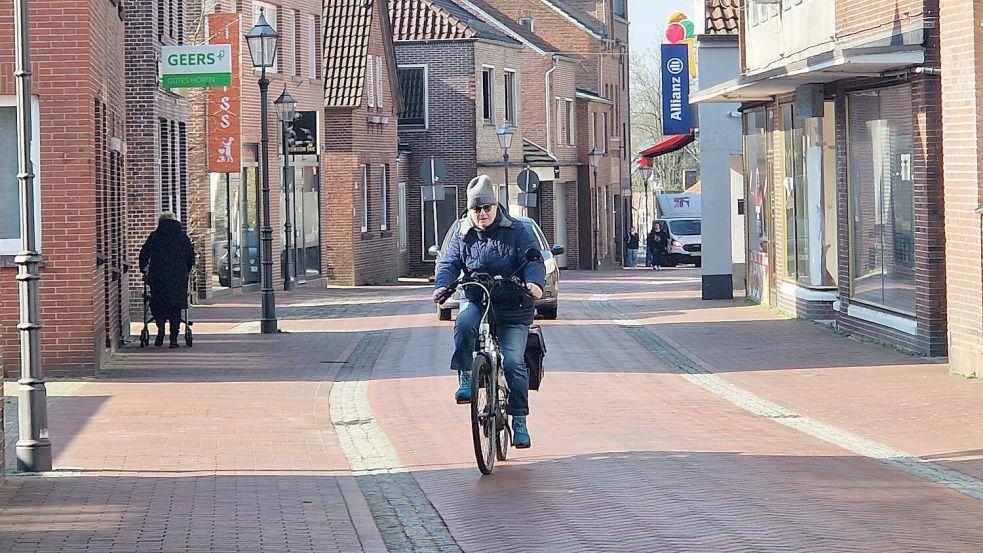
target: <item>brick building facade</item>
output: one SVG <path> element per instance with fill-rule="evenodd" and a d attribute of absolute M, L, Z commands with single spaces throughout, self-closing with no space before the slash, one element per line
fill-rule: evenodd
<path fill-rule="evenodd" d="M 573 96 L 561 96 L 558 89 L 553 91 L 554 111 L 562 115 L 569 104 L 575 116 L 553 118 L 558 123 L 565 120 L 575 130 L 555 148 L 556 155 L 565 158 L 569 153 L 578 160 L 576 166 L 561 167 L 562 175 L 555 183 L 562 183 L 567 200 L 562 207 L 577 225 L 569 231 L 568 255 L 575 263 L 566 263 L 570 268 L 591 268 L 596 261 L 603 265 L 621 265 L 623 253 L 623 238 L 626 225 L 623 191 L 629 188 L 629 156 L 631 149 L 629 142 L 628 39 L 627 3 L 596 0 L 511 2 L 507 0 L 482 0 L 510 21 L 527 27 L 540 37 L 546 37 L 554 49 L 553 54 L 573 61 L 575 90 Z M 601 154 L 596 180 L 589 165 L 588 153 L 595 147 Z M 556 124 L 556 135 L 565 134 L 562 124 Z"/>
<path fill-rule="evenodd" d="M 699 92 L 695 102 L 741 102 L 744 114 L 748 244 L 748 296 L 806 318 L 833 322 L 841 330 L 928 355 L 946 354 L 943 210 L 940 79 L 937 74 L 939 55 L 936 2 L 907 2 L 907 11 L 895 11 L 896 2 L 878 1 L 863 4 L 832 1 L 786 6 L 749 3 L 741 16 L 742 77 Z"/>
<path fill-rule="evenodd" d="M 551 242 L 565 246 L 567 252 L 557 260 L 561 267 L 593 267 L 595 244 L 603 262 L 615 263 L 620 261 L 620 196 L 627 155 L 621 144 L 621 131 L 628 128 L 618 115 L 627 113 L 627 66 L 621 63 L 627 50 L 626 21 L 610 12 L 606 24 L 581 11 L 559 12 L 550 2 L 524 2 L 514 6 L 487 0 L 434 0 L 422 3 L 397 2 L 394 16 L 403 87 L 422 81 L 426 87 L 424 118 L 403 117 L 401 139 L 409 151 L 407 202 L 410 225 L 405 261 L 410 274 L 430 273 L 433 261 L 426 249 L 442 240 L 445 231 L 464 208 L 464 186 L 476 173 L 486 173 L 499 183 L 504 180 L 502 151 L 495 131 L 506 118 L 515 129 L 510 155 L 510 182 L 525 167 L 537 172 L 541 182 L 536 207 L 527 209 L 518 204 L 518 187 L 510 186 L 511 211 L 527 214 L 538 221 Z M 422 180 L 417 177 L 417 166 L 432 156 L 450 159 L 447 181 L 455 184 L 456 197 L 438 202 L 437 229 L 433 227 L 433 202 L 422 202 Z M 595 146 L 603 155 L 596 182 L 587 166 L 587 153 Z M 433 14 L 449 24 L 427 28 L 416 24 L 416 19 Z M 567 33 L 566 44 L 552 43 L 552 37 Z M 614 35 L 621 37 L 614 47 L 603 39 Z M 583 70 L 585 59 L 594 64 L 594 72 Z M 615 60 L 605 70 L 602 58 Z M 491 83 L 491 97 L 484 87 Z"/>
<path fill-rule="evenodd" d="M 983 226 L 980 219 L 983 211 L 983 151 L 981 151 L 983 91 L 980 86 L 983 75 L 983 29 L 978 23 L 983 17 L 983 6 L 978 2 L 963 0 L 940 0 L 939 24 L 941 44 L 942 128 L 946 141 L 942 159 L 943 175 L 945 183 L 945 268 L 947 319 L 949 338 L 948 356 L 951 370 L 959 374 L 980 376 L 983 372 L 983 254 Z"/>
<path fill-rule="evenodd" d="M 327 198 L 324 207 L 326 276 L 330 282 L 353 285 L 394 283 L 399 276 L 400 264 L 392 262 L 399 258 L 397 177 L 400 173 L 398 161 L 397 115 L 400 102 L 388 2 L 379 0 L 369 3 L 352 0 L 338 0 L 324 4 L 325 35 L 324 44 L 325 89 L 324 94 L 324 126 L 331 131 L 325 134 L 325 152 L 330 158 L 324 179 Z"/>
<path fill-rule="evenodd" d="M 46 375 L 92 373 L 119 342 L 125 320 L 125 287 L 124 262 L 128 260 L 125 221 L 126 121 L 125 34 L 122 8 L 109 1 L 97 4 L 59 0 L 30 6 L 33 110 L 33 153 L 39 202 L 40 249 L 42 257 L 40 292 L 42 363 Z M 20 248 L 17 165 L 12 2 L 0 2 L 0 138 L 3 142 L 0 181 L 0 362 L 7 377 L 19 375 L 18 295 L 13 256 Z M 82 14 L 69 19 L 61 15 L 69 12 Z"/>

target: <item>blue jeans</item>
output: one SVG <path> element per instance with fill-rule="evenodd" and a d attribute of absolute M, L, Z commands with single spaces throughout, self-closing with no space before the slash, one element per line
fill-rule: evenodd
<path fill-rule="evenodd" d="M 498 324 L 498 338 L 503 357 L 505 375 L 509 390 L 509 396 L 506 412 L 512 416 L 528 416 L 528 371 L 524 361 L 524 355 L 529 329 L 527 324 L 512 324 L 506 325 Z M 454 335 L 455 349 L 451 362 L 451 369 L 458 371 L 470 371 L 472 367 L 479 325 L 484 311 L 479 305 L 462 300 L 456 322 Z"/>
<path fill-rule="evenodd" d="M 638 249 L 627 249 L 628 259 L 628 266 L 634 269 L 637 267 L 638 257 Z"/>

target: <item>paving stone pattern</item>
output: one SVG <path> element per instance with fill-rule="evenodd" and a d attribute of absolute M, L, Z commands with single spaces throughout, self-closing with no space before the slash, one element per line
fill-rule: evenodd
<path fill-rule="evenodd" d="M 340 443 L 389 551 L 396 552 L 422 551 L 446 553 L 457 553 L 461 551 L 441 517 L 402 462 L 386 435 L 376 421 L 367 397 L 367 390 L 372 371 L 387 340 L 387 333 L 379 332 L 364 336 L 338 374 L 330 396 L 331 416 Z"/>

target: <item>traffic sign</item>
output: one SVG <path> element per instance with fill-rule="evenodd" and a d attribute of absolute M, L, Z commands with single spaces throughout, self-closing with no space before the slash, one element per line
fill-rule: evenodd
<path fill-rule="evenodd" d="M 540 178 L 535 172 L 528 169 L 526 169 L 519 173 L 517 180 L 517 184 L 522 191 L 528 193 L 535 193 L 538 189 L 540 182 Z"/>
<path fill-rule="evenodd" d="M 422 162 L 420 166 L 420 177 L 425 185 L 438 185 L 445 179 L 447 171 L 446 164 L 440 159 L 431 157 L 431 158 Z"/>

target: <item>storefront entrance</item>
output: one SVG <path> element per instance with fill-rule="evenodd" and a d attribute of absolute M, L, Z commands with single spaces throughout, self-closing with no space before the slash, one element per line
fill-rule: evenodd
<path fill-rule="evenodd" d="M 291 168 L 287 187 L 292 199 L 291 240 L 294 250 L 292 256 L 294 278 L 301 281 L 321 274 L 320 207 L 320 184 L 319 157 L 315 155 L 291 156 L 290 162 Z M 285 206 L 281 203 L 281 221 Z"/>
<path fill-rule="evenodd" d="M 211 173 L 210 178 L 211 210 L 213 214 L 212 267 L 211 266 L 213 289 L 236 288 L 260 282 L 259 239 L 259 201 L 258 168 L 255 156 L 249 155 L 250 149 L 256 145 L 246 145 L 242 172 L 238 174 L 232 173 Z"/>

